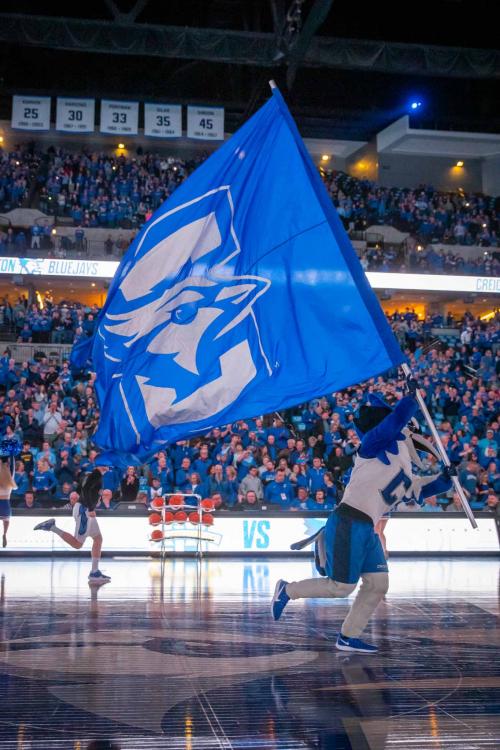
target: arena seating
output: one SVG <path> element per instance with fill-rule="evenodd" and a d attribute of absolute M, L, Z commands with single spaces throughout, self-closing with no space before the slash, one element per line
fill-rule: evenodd
<path fill-rule="evenodd" d="M 252 511 L 264 506 L 286 510 L 329 510 L 339 501 L 360 441 L 352 423 L 370 388 L 392 403 L 403 395 L 404 384 L 395 374 L 340 393 L 328 394 L 283 414 L 284 422 L 274 414 L 228 426 L 160 452 L 145 466 L 129 469 L 123 474 L 112 468 L 105 474 L 106 504 L 102 507 L 111 512 L 120 500 L 147 503 L 153 496 L 166 491 L 196 491 L 204 496 L 211 496 L 220 508 Z M 100 416 L 90 372 L 73 372 L 67 361 L 35 349 L 51 341 L 67 345 L 93 332 L 98 309 L 73 302 L 55 304 L 47 296 L 42 310 L 21 297 L 14 306 L 4 300 L 0 310 L 4 326 L 16 332 L 18 355 L 24 344 L 34 343 L 34 357 L 24 362 L 6 347 L 0 360 L 0 438 L 16 436 L 25 443 L 16 472 L 17 490 L 12 500 L 17 507 L 67 507 L 80 473 L 92 471 L 97 455 L 92 439 Z M 500 488 L 499 431 L 498 415 L 500 403 L 498 386 L 500 319 L 486 323 L 467 314 L 457 322 L 462 334 L 450 344 L 432 343 L 434 330 L 451 322 L 437 316 L 419 322 L 411 309 L 392 315 L 391 324 L 417 375 L 452 461 L 458 466 L 459 474 L 475 508 L 496 508 Z M 421 511 L 457 508 L 451 495 L 427 501 Z M 438 470 L 434 459 L 426 459 L 426 473 Z M 410 504 L 398 510 L 419 510 Z"/>
<path fill-rule="evenodd" d="M 72 251 L 95 253 L 95 248 L 88 247 L 88 239 L 80 236 L 86 229 L 137 230 L 186 177 L 199 165 L 200 159 L 188 160 L 148 153 L 131 157 L 83 151 L 77 153 L 51 147 L 44 153 L 20 146 L 11 152 L 0 151 L 0 212 L 23 205 L 27 200 L 57 222 L 72 223 L 76 237 L 70 238 L 65 234 L 54 240 L 49 236 L 33 240 L 43 231 L 36 225 L 29 230 L 0 232 L 0 255 L 19 255 L 31 248 L 65 254 Z M 355 178 L 343 172 L 322 172 L 322 177 L 345 226 L 352 236 L 376 225 L 392 226 L 408 234 L 410 239 L 399 250 L 390 244 L 376 244 L 361 251 L 364 270 L 477 275 L 493 276 L 498 274 L 500 266 L 498 214 L 499 198 L 476 194 L 440 192 L 431 186 L 410 189 L 401 187 L 383 188 L 370 181 Z M 112 245 L 99 242 L 99 252 L 121 256 L 124 250 L 123 241 Z M 487 249 L 480 256 L 471 259 L 460 249 L 475 246 Z M 436 248 L 437 244 L 451 246 L 446 253 Z"/>

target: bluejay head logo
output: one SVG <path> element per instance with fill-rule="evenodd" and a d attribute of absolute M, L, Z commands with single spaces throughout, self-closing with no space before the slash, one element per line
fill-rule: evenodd
<path fill-rule="evenodd" d="M 38 275 L 43 274 L 43 264 L 41 260 L 30 258 L 20 258 L 19 261 L 21 274 Z"/>
<path fill-rule="evenodd" d="M 240 245 L 234 229 L 232 196 L 228 187 L 221 187 L 161 215 L 146 228 L 131 257 L 122 268 L 119 283 L 99 328 L 99 334 L 104 341 L 104 357 L 119 385 L 124 406 L 131 423 L 142 421 L 131 404 L 142 403 L 147 421 L 153 428 L 180 423 L 205 421 L 230 406 L 263 368 L 272 373 L 263 348 L 253 308 L 256 302 L 270 287 L 270 280 L 240 272 Z M 137 399 L 137 388 L 142 398 Z"/>

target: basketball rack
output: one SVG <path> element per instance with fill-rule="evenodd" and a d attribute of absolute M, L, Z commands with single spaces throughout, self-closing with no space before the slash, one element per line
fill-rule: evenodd
<path fill-rule="evenodd" d="M 212 500 L 208 498 L 203 499 L 198 493 L 178 493 L 167 493 L 151 500 L 149 504 L 149 522 L 152 528 L 150 535 L 150 541 L 160 546 L 160 554 L 163 560 L 166 554 L 165 543 L 173 539 L 193 539 L 193 534 L 186 532 L 190 527 L 196 526 L 197 531 L 196 535 L 197 543 L 196 556 L 200 561 L 203 557 L 203 528 L 213 525 L 213 515 L 215 508 Z M 185 534 L 179 533 L 179 528 L 173 529 L 173 524 L 181 524 L 186 530 Z M 196 504 L 186 502 L 187 498 L 196 500 Z"/>

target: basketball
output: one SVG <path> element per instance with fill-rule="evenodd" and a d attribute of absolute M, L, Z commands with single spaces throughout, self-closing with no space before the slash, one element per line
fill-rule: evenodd
<path fill-rule="evenodd" d="M 198 524 L 199 522 L 199 516 L 198 512 L 191 512 L 189 515 L 189 519 L 190 523 L 194 524 Z"/>
<path fill-rule="evenodd" d="M 176 522 L 183 523 L 187 520 L 187 514 L 183 511 L 180 511 L 176 512 L 174 517 Z"/>
<path fill-rule="evenodd" d="M 182 496 L 178 495 L 174 495 L 169 498 L 168 505 L 175 508 L 176 507 L 181 507 L 184 503 L 184 499 Z"/>
<path fill-rule="evenodd" d="M 213 525 L 214 521 L 214 519 L 212 515 L 208 513 L 204 513 L 202 519 L 202 521 L 203 525 L 207 525 L 208 526 Z"/>
<path fill-rule="evenodd" d="M 170 511 L 166 511 L 164 515 L 164 517 L 165 523 L 169 524 L 173 522 L 174 520 L 174 514 Z"/>
<path fill-rule="evenodd" d="M 161 541 L 163 538 L 163 533 L 160 529 L 156 529 L 151 532 L 151 541 Z"/>
<path fill-rule="evenodd" d="M 151 502 L 151 506 L 155 508 L 161 508 L 164 506 L 164 502 L 162 497 L 155 497 Z"/>
<path fill-rule="evenodd" d="M 211 498 L 206 498 L 201 501 L 201 506 L 204 510 L 209 511 L 215 510 L 214 509 L 214 504 Z"/>
<path fill-rule="evenodd" d="M 149 518 L 149 521 L 150 525 L 155 526 L 159 525 L 162 521 L 162 516 L 158 513 L 152 513 Z"/>

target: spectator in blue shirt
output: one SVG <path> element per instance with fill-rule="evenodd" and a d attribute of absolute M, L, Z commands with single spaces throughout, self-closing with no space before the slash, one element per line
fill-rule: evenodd
<path fill-rule="evenodd" d="M 102 489 L 100 497 L 99 502 L 96 507 L 96 510 L 103 511 L 112 511 L 116 509 L 119 504 L 113 500 L 113 493 L 108 489 Z"/>
<path fill-rule="evenodd" d="M 292 467 L 292 470 L 289 476 L 289 480 L 295 488 L 295 492 L 298 493 L 299 488 L 303 487 L 308 490 L 309 486 L 309 479 L 307 466 L 305 463 L 299 464 L 295 463 Z"/>
<path fill-rule="evenodd" d="M 37 460 L 37 465 L 33 475 L 32 487 L 37 504 L 41 507 L 51 507 L 53 500 L 57 482 L 53 473 L 49 468 L 48 462 L 43 459 Z"/>
<path fill-rule="evenodd" d="M 50 467 L 54 467 L 56 464 L 56 455 L 55 450 L 51 449 L 48 441 L 43 441 L 42 448 L 35 452 L 35 457 L 36 463 L 43 459 L 47 462 Z"/>
<path fill-rule="evenodd" d="M 223 468 L 221 464 L 216 464 L 211 467 L 207 482 L 208 497 L 214 494 L 222 494 L 223 488 L 224 479 Z"/>
<path fill-rule="evenodd" d="M 181 466 L 175 473 L 175 488 L 181 492 L 185 492 L 188 485 L 190 481 L 190 475 L 192 472 L 191 467 L 191 463 L 190 458 L 186 457 L 182 459 Z"/>
<path fill-rule="evenodd" d="M 239 483 L 237 479 L 237 473 L 233 466 L 228 466 L 226 469 L 226 478 L 222 485 L 222 489 L 221 493 L 224 505 L 230 508 L 234 507 L 238 503 Z"/>
<path fill-rule="evenodd" d="M 201 477 L 204 482 L 207 479 L 210 467 L 213 463 L 209 456 L 209 452 L 208 447 L 205 443 L 200 447 L 200 451 L 198 457 L 193 461 L 192 466 L 192 470 L 198 473 Z"/>
<path fill-rule="evenodd" d="M 310 494 L 314 495 L 318 489 L 325 489 L 324 475 L 326 470 L 322 466 L 321 458 L 313 457 L 312 466 L 308 472 L 308 487 Z"/>
<path fill-rule="evenodd" d="M 62 507 L 66 505 L 70 502 L 70 495 L 74 490 L 74 486 L 72 482 L 66 481 L 68 482 L 63 482 L 61 486 L 57 490 L 55 496 L 55 503 L 58 507 Z"/>
<path fill-rule="evenodd" d="M 327 499 L 325 493 L 323 489 L 318 489 L 314 494 L 313 498 L 309 498 L 306 503 L 306 509 L 312 511 L 329 511 L 334 509 L 335 503 Z"/>
<path fill-rule="evenodd" d="M 31 343 L 32 339 L 32 331 L 27 321 L 23 326 L 23 327 L 19 334 L 18 339 L 18 343 Z"/>
<path fill-rule="evenodd" d="M 292 484 L 286 479 L 285 472 L 280 469 L 276 471 L 276 479 L 266 486 L 264 494 L 265 500 L 268 504 L 277 505 L 284 509 L 293 507 L 297 505 L 294 495 Z"/>
<path fill-rule="evenodd" d="M 30 488 L 30 483 L 28 473 L 27 475 L 23 461 L 16 461 L 16 468 L 14 476 L 14 480 L 17 486 L 17 488 L 12 491 L 11 498 L 14 504 L 15 504 L 22 500 L 25 494 Z"/>
<path fill-rule="evenodd" d="M 60 453 L 54 472 L 57 481 L 60 486 L 67 482 L 72 483 L 75 475 L 75 467 L 67 449 L 63 449 Z"/>
<path fill-rule="evenodd" d="M 178 441 L 175 445 L 171 447 L 170 452 L 172 458 L 174 470 L 181 468 L 181 465 L 184 458 L 188 458 L 191 462 L 193 455 L 193 448 L 189 445 L 187 441 Z"/>

